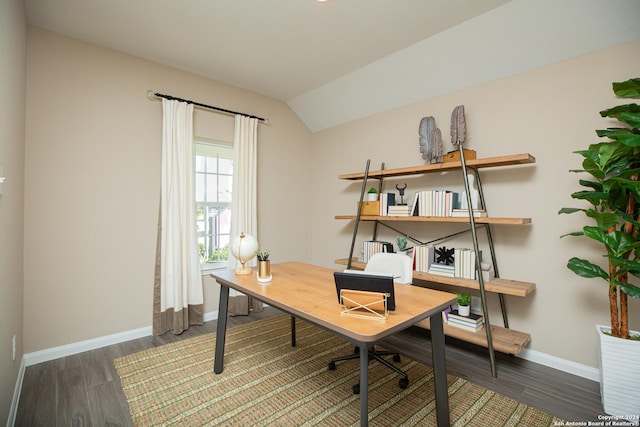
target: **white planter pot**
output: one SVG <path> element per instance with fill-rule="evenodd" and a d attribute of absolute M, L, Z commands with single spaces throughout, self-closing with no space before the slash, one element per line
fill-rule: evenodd
<path fill-rule="evenodd" d="M 367 193 L 366 200 L 367 201 L 377 201 L 378 199 L 378 193 Z"/>
<path fill-rule="evenodd" d="M 610 332 L 610 327 L 600 325 L 596 325 L 600 346 L 600 379 L 601 399 L 605 413 L 610 415 L 631 416 L 640 414 L 640 368 L 640 341 L 619 338 L 609 335 L 603 332 Z M 637 418 L 627 420 L 637 423 Z M 631 330 L 629 334 L 640 334 Z"/>
<path fill-rule="evenodd" d="M 458 314 L 461 316 L 469 316 L 470 312 L 470 306 L 458 306 Z"/>

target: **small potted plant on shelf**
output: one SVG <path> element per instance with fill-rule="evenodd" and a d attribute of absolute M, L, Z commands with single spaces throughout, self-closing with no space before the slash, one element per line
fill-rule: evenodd
<path fill-rule="evenodd" d="M 595 131 L 597 135 L 609 140 L 589 145 L 587 149 L 574 152 L 583 157 L 582 169 L 570 171 L 588 175 L 588 179 L 580 179 L 579 184 L 586 189 L 570 194 L 573 199 L 586 201 L 591 205 L 587 208 L 561 208 L 559 214 L 583 213 L 593 221 L 592 225 L 583 226 L 582 230 L 563 235 L 586 237 L 602 245 L 604 258 L 608 260 L 606 269 L 589 260 L 573 257 L 568 262 L 567 267 L 577 275 L 586 278 L 601 278 L 607 285 L 607 294 L 610 316 L 610 326 L 596 325 L 600 343 L 600 368 L 601 398 L 605 412 L 612 415 L 640 414 L 640 370 L 636 369 L 640 364 L 640 333 L 629 330 L 628 313 L 628 297 L 640 298 L 640 287 L 628 282 L 630 275 L 640 279 L 640 180 L 640 107 L 637 103 L 617 106 L 600 112 L 601 116 L 618 120 L 624 126 Z M 640 78 L 612 84 L 615 95 L 624 98 L 640 98 Z"/>
<path fill-rule="evenodd" d="M 367 201 L 377 201 L 378 199 L 378 190 L 373 187 L 372 187 L 368 190 L 367 195 Z"/>
<path fill-rule="evenodd" d="M 456 296 L 457 296 L 458 314 L 461 316 L 469 316 L 470 312 L 471 296 L 469 293 L 457 293 Z"/>

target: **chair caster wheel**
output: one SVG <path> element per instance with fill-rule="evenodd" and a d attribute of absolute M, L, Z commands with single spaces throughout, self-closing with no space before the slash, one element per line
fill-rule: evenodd
<path fill-rule="evenodd" d="M 328 370 L 336 370 L 336 364 L 334 362 L 330 362 L 328 365 Z"/>
<path fill-rule="evenodd" d="M 409 382 L 408 378 L 401 378 L 399 381 L 399 386 L 401 389 L 405 389 L 408 387 L 409 383 Z"/>
<path fill-rule="evenodd" d="M 400 355 L 396 355 L 398 354 L 394 355 L 393 356 L 393 361 L 397 363 L 401 362 L 401 358 Z"/>
<path fill-rule="evenodd" d="M 361 385 L 357 384 L 353 386 L 353 393 L 356 394 L 360 394 L 360 386 Z"/>

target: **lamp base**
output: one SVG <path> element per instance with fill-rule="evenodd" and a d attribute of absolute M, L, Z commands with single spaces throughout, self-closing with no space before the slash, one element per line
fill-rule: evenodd
<path fill-rule="evenodd" d="M 250 268 L 238 268 L 233 272 L 237 275 L 249 275 L 253 273 L 253 270 Z"/>

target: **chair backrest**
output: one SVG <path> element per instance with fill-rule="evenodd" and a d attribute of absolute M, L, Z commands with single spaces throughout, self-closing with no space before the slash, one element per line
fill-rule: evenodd
<path fill-rule="evenodd" d="M 392 274 L 395 278 L 396 283 L 411 284 L 413 276 L 412 271 L 412 259 L 407 255 L 400 253 L 375 253 L 369 260 L 365 268 L 365 272 L 384 274 Z"/>

